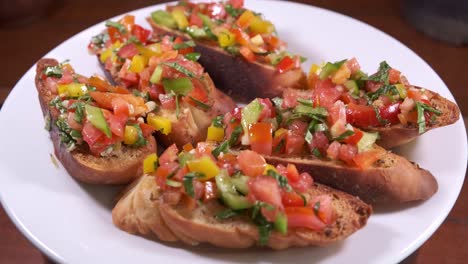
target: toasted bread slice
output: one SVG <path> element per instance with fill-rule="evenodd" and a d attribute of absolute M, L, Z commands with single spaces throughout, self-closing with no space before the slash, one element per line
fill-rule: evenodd
<path fill-rule="evenodd" d="M 377 143 L 381 146 L 388 149 L 402 145 L 410 142 L 422 134 L 420 133 L 417 125 L 408 125 L 398 124 L 396 125 L 381 127 L 373 127 L 365 130 L 379 133 L 380 137 Z M 450 125 L 456 122 L 460 116 L 460 111 L 457 105 L 453 102 L 443 97 L 437 93 L 420 87 L 415 88 L 424 89 L 431 97 L 430 102 L 433 107 L 441 112 L 441 115 L 435 117 L 435 119 L 427 125 L 424 133 L 428 131 L 436 128 Z"/>
<path fill-rule="evenodd" d="M 313 157 L 269 156 L 264 156 L 269 163 L 275 164 L 282 163 L 290 163 L 295 164 L 299 171 L 305 171 L 310 173 L 316 181 L 344 191 L 359 197 L 364 201 L 373 204 L 386 204 L 399 203 L 429 199 L 438 189 L 438 183 L 432 174 L 428 171 L 409 161 L 405 158 L 389 151 L 385 151 L 378 161 L 370 167 L 363 170 L 357 167 L 349 166 L 342 162 L 321 160 Z"/>
<path fill-rule="evenodd" d="M 130 186 L 112 211 L 113 221 L 115 225 L 121 229 L 130 233 L 148 236 L 156 235 L 157 238 L 163 241 L 181 241 L 190 245 L 197 245 L 201 243 L 208 243 L 219 247 L 230 248 L 246 248 L 258 245 L 259 241 L 259 235 L 256 226 L 241 216 L 225 220 L 220 220 L 214 216 L 226 208 L 216 200 L 201 204 L 194 209 L 186 207 L 183 203 L 174 204 L 167 202 L 162 191 L 157 184 L 154 176 L 145 175 Z M 283 235 L 275 231 L 271 234 L 267 246 L 277 250 L 291 247 L 322 246 L 343 240 L 364 226 L 372 211 L 371 207 L 360 200 L 348 194 L 315 183 L 305 194 L 313 196 L 327 194 L 332 196 L 332 205 L 336 210 L 337 218 L 335 222 L 321 231 L 315 231 L 304 228 L 290 229 L 287 235 Z"/>
<path fill-rule="evenodd" d="M 279 73 L 275 67 L 267 64 L 256 62 L 249 62 L 238 56 L 233 56 L 219 47 L 213 45 L 206 41 L 193 39 L 197 43 L 195 50 L 202 54 L 199 61 L 204 67 L 218 87 L 238 102 L 246 103 L 255 98 L 260 97 L 273 97 L 280 96 L 285 88 L 306 88 L 306 76 L 302 69 L 298 68 L 287 71 L 283 73 Z M 185 40 L 192 40 L 189 35 L 155 23 L 151 18 L 146 19 L 151 25 L 155 34 L 164 35 L 168 35 L 176 37 L 180 37 Z"/>
<path fill-rule="evenodd" d="M 139 176 L 142 172 L 142 164 L 144 159 L 150 154 L 156 152 L 156 144 L 155 139 L 151 136 L 147 138 L 148 142 L 146 146 L 137 148 L 122 146 L 121 150 L 117 154 L 104 157 L 98 157 L 91 154 L 87 145 L 83 144 L 71 151 L 67 150 L 66 146 L 60 143 L 59 131 L 55 123 L 59 115 L 58 110 L 48 105 L 56 96 L 46 82 L 42 77 L 45 69 L 49 66 L 55 66 L 59 64 L 55 59 L 42 59 L 37 62 L 36 75 L 35 81 L 40 103 L 44 117 L 50 120 L 51 128 L 50 133 L 51 139 L 54 145 L 55 154 L 70 175 L 80 181 L 92 184 L 123 184 L 131 182 Z"/>

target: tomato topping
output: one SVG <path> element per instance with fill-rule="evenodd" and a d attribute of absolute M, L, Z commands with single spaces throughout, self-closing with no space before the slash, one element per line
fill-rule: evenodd
<path fill-rule="evenodd" d="M 155 130 L 154 127 L 145 123 L 139 123 L 140 129 L 142 130 L 142 134 L 145 138 L 152 134 Z"/>
<path fill-rule="evenodd" d="M 304 200 L 297 192 L 293 191 L 290 192 L 284 191 L 282 193 L 281 199 L 282 197 L 282 203 L 285 207 L 294 206 L 304 206 Z"/>
<path fill-rule="evenodd" d="M 294 189 L 301 192 L 305 192 L 311 187 L 313 183 L 313 179 L 311 175 L 310 174 L 306 172 L 301 172 L 303 173 L 299 174 L 299 179 L 296 181 L 290 181 L 289 183 L 292 187 Z"/>
<path fill-rule="evenodd" d="M 244 58 L 248 61 L 250 62 L 254 62 L 256 59 L 255 55 L 248 47 L 242 46 L 239 51 Z"/>
<path fill-rule="evenodd" d="M 363 170 L 368 168 L 372 166 L 384 153 L 384 151 L 380 150 L 370 150 L 360 153 L 358 153 L 353 159 L 353 160 L 358 167 Z"/>
<path fill-rule="evenodd" d="M 167 148 L 159 158 L 160 164 L 163 164 L 175 161 L 177 159 L 178 149 L 176 145 L 174 144 L 171 145 L 171 146 Z"/>
<path fill-rule="evenodd" d="M 239 9 L 237 8 L 242 8 L 244 4 L 244 0 L 229 0 L 229 2 L 232 6 L 234 8 Z"/>
<path fill-rule="evenodd" d="M 288 164 L 286 168 L 286 174 L 285 176 L 289 179 L 287 180 L 295 182 L 299 180 L 299 173 L 295 165 L 293 164 Z"/>
<path fill-rule="evenodd" d="M 145 113 L 147 109 L 143 98 L 135 96 L 131 94 L 119 94 L 113 93 L 95 92 L 91 91 L 89 94 L 96 102 L 100 107 L 110 110 L 114 110 L 114 107 L 118 107 L 115 104 L 119 103 L 121 99 L 132 105 L 134 111 L 130 114 L 133 116 L 137 116 Z M 119 101 L 113 100 L 120 97 Z"/>
<path fill-rule="evenodd" d="M 311 201 L 310 205 L 314 210 L 318 208 L 318 210 L 317 214 L 320 220 L 327 225 L 329 225 L 335 220 L 336 216 L 332 206 L 332 200 L 331 196 L 327 195 L 319 195 L 321 196 L 314 197 Z"/>
<path fill-rule="evenodd" d="M 224 5 L 219 3 L 209 3 L 207 9 L 207 13 L 211 18 L 218 19 L 223 19 L 226 15 L 227 14 L 225 10 Z"/>
<path fill-rule="evenodd" d="M 277 180 L 272 177 L 263 175 L 253 178 L 248 181 L 249 193 L 255 197 L 255 200 L 263 201 L 278 208 L 283 208 L 281 197 L 281 191 L 279 186 Z"/>
<path fill-rule="evenodd" d="M 339 154 L 341 145 L 339 142 L 335 141 L 333 141 L 329 146 L 326 152 L 328 157 L 335 160 L 338 159 Z"/>
<path fill-rule="evenodd" d="M 360 105 L 351 103 L 347 106 L 346 115 L 347 121 L 354 126 L 360 127 L 364 127 L 379 126 L 381 125 L 376 116 L 375 110 L 372 106 Z"/>
<path fill-rule="evenodd" d="M 363 136 L 363 132 L 359 129 L 355 128 L 353 128 L 354 134 L 345 138 L 343 141 L 345 143 L 352 145 L 356 145 Z"/>
<path fill-rule="evenodd" d="M 248 176 L 255 177 L 263 174 L 266 165 L 266 161 L 265 160 L 262 156 L 255 152 L 250 150 L 245 150 L 240 152 L 237 158 L 239 165 L 240 168 L 243 173 Z"/>
<path fill-rule="evenodd" d="M 285 148 L 286 154 L 301 154 L 303 149 L 303 146 L 305 141 L 304 137 L 308 124 L 305 123 L 299 120 L 294 120 L 289 126 L 289 130 L 286 139 L 286 146 Z"/>
<path fill-rule="evenodd" d="M 119 57 L 127 59 L 130 59 L 139 53 L 139 52 L 136 45 L 134 43 L 130 43 L 120 48 L 120 49 L 117 54 L 118 54 Z"/>
<path fill-rule="evenodd" d="M 151 31 L 144 28 L 138 25 L 134 25 L 131 32 L 141 43 L 145 44 L 148 40 L 151 34 Z"/>
<path fill-rule="evenodd" d="M 160 102 L 163 109 L 175 110 L 176 108 L 176 104 L 175 97 L 171 94 L 160 94 L 159 97 Z"/>
<path fill-rule="evenodd" d="M 191 14 L 189 23 L 193 26 L 193 25 L 198 27 L 201 28 L 203 27 L 203 23 L 202 19 L 198 16 L 198 12 L 192 12 Z"/>
<path fill-rule="evenodd" d="M 215 183 L 211 181 L 205 181 L 204 184 L 204 194 L 203 201 L 209 201 L 209 200 L 218 198 L 218 191 L 217 187 Z"/>
<path fill-rule="evenodd" d="M 383 85 L 380 82 L 368 81 L 366 81 L 366 90 L 370 92 L 375 92 Z"/>
<path fill-rule="evenodd" d="M 391 84 L 395 84 L 400 82 L 400 75 L 401 75 L 400 71 L 397 70 L 392 68 L 393 69 L 390 69 L 388 73 L 389 79 L 389 83 Z"/>
<path fill-rule="evenodd" d="M 276 67 L 279 73 L 282 73 L 290 70 L 294 68 L 295 66 L 295 62 L 291 57 L 287 56 L 285 56 L 277 65 Z"/>
<path fill-rule="evenodd" d="M 313 208 L 309 207 L 285 207 L 285 212 L 287 216 L 288 220 L 288 227 L 304 227 L 309 228 L 313 230 L 319 231 L 323 229 L 326 225 L 315 215 Z"/>
<path fill-rule="evenodd" d="M 317 80 L 314 91 L 315 93 L 315 102 L 316 104 L 324 107 L 329 108 L 340 98 L 341 94 L 341 92 L 336 89 L 335 86 L 330 78 L 326 78 L 325 80 Z"/>
<path fill-rule="evenodd" d="M 398 115 L 400 112 L 400 104 L 401 103 L 398 102 L 379 108 L 379 112 L 382 119 L 385 120 L 391 124 L 395 124 L 399 123 Z"/>
<path fill-rule="evenodd" d="M 283 100 L 282 107 L 285 108 L 293 108 L 295 107 L 299 104 L 297 100 L 300 99 L 311 99 L 312 97 L 312 93 L 308 91 L 303 91 L 296 89 L 285 89 L 283 93 Z"/>
<path fill-rule="evenodd" d="M 338 157 L 338 159 L 343 161 L 350 165 L 353 165 L 354 163 L 353 159 L 356 155 L 358 151 L 356 146 L 347 144 L 342 144 L 340 147 Z"/>
<path fill-rule="evenodd" d="M 236 165 L 238 164 L 237 159 L 238 158 L 234 155 L 229 153 L 227 153 L 223 155 L 218 157 L 218 161 L 217 164 L 221 169 L 225 169 L 229 172 L 227 173 L 231 175 L 236 171 Z"/>
<path fill-rule="evenodd" d="M 107 30 L 112 44 L 118 41 L 123 41 L 123 37 L 122 35 L 117 28 L 113 27 L 107 27 Z"/>
<path fill-rule="evenodd" d="M 166 184 L 166 180 L 169 175 L 175 172 L 175 171 L 179 166 L 180 165 L 176 162 L 168 162 L 166 163 L 160 163 L 160 165 L 157 169 L 155 174 L 156 176 L 156 180 L 158 184 L 158 186 L 164 190 L 171 188 Z"/>
<path fill-rule="evenodd" d="M 263 107 L 259 117 L 259 121 L 261 121 L 265 119 L 266 118 L 271 118 L 276 117 L 276 113 L 272 103 L 270 100 L 271 99 L 264 98 L 260 98 L 258 99 L 262 106 Z"/>
<path fill-rule="evenodd" d="M 256 152 L 263 155 L 271 155 L 272 151 L 272 140 L 273 142 L 272 132 L 273 128 L 271 123 L 254 123 L 249 128 L 249 134 L 251 149 Z"/>
<path fill-rule="evenodd" d="M 346 64 L 348 68 L 351 72 L 351 74 L 353 74 L 360 70 L 360 66 L 356 58 L 353 58 L 348 60 L 347 59 Z"/>
<path fill-rule="evenodd" d="M 326 136 L 324 132 L 320 131 L 319 132 L 315 132 L 313 135 L 311 143 L 310 142 L 309 147 L 310 151 L 312 151 L 316 148 L 319 150 L 322 155 L 325 155 L 327 148 L 328 150 L 329 142 L 328 137 Z"/>
<path fill-rule="evenodd" d="M 123 116 L 125 115 L 118 116 L 114 115 L 109 111 L 102 109 L 103 113 L 106 120 L 113 134 L 121 138 L 124 136 L 124 131 L 125 125 L 128 119 L 128 116 Z"/>

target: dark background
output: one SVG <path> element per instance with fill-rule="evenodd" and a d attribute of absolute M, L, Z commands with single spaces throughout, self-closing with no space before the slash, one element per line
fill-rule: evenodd
<path fill-rule="evenodd" d="M 35 62 L 51 49 L 78 32 L 105 19 L 136 9 L 164 1 L 152 1 L 134 0 L 130 1 L 92 0 L 73 1 L 69 0 L 35 0 L 10 1 L 0 0 L 0 48 L 4 63 L 0 63 L 0 104 L 4 100 L 18 80 Z M 404 1 L 390 0 L 356 0 L 352 1 L 326 0 L 306 1 L 297 1 L 333 10 L 366 22 L 394 37 L 417 53 L 438 73 L 454 95 L 463 113 L 468 112 L 468 101 L 463 101 L 468 95 L 468 47 L 450 44 L 436 40 L 417 30 L 403 18 Z M 468 205 L 462 202 L 468 200 L 468 188 L 466 182 L 458 201 L 448 217 L 437 231 L 418 251 L 404 262 L 408 263 L 465 263 L 468 258 Z M 33 247 L 14 226 L 0 207 L 0 263 L 47 263 L 38 250 Z"/>

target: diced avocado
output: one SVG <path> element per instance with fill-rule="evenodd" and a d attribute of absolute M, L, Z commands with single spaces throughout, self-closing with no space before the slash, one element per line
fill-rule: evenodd
<path fill-rule="evenodd" d="M 176 29 L 178 26 L 176 21 L 172 16 L 171 14 L 165 11 L 161 10 L 158 10 L 151 13 L 151 16 L 154 22 L 161 25 L 174 29 Z"/>

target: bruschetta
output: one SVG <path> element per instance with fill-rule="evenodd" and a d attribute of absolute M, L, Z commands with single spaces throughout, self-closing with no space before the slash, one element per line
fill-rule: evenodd
<path fill-rule="evenodd" d="M 239 102 L 245 103 L 257 97 L 273 97 L 281 95 L 284 88 L 304 88 L 306 83 L 305 73 L 301 70 L 302 57 L 286 52 L 286 43 L 277 36 L 274 25 L 259 14 L 243 7 L 243 1 L 200 2 L 181 1 L 174 5 L 168 5 L 166 10 L 157 10 L 152 13 L 148 20 L 156 34 L 169 35 L 187 40 L 192 40 L 196 43 L 195 50 L 202 54 L 200 62 L 211 76 L 218 87 Z"/>
<path fill-rule="evenodd" d="M 106 29 L 98 35 L 92 38 L 89 48 L 92 53 L 97 54 L 101 63 L 108 74 L 116 83 L 129 89 L 133 89 L 147 100 L 153 102 L 157 105 L 155 113 L 148 116 L 148 122 L 155 125 L 158 141 L 167 146 L 175 143 L 180 147 L 188 143 L 194 144 L 206 138 L 206 130 L 215 116 L 221 115 L 233 109 L 236 105 L 232 99 L 217 89 L 210 77 L 197 61 L 201 54 L 194 52 L 194 42 L 168 36 L 163 36 L 157 39 L 150 37 L 150 31 L 134 23 L 134 16 L 127 15 L 118 21 L 108 21 Z"/>
<path fill-rule="evenodd" d="M 348 122 L 354 126 L 366 131 L 378 132 L 380 136 L 377 143 L 385 148 L 392 148 L 406 143 L 414 139 L 418 136 L 432 129 L 453 124 L 459 119 L 460 111 L 456 104 L 430 90 L 411 85 L 402 73 L 389 65 L 386 61 L 381 62 L 377 72 L 369 75 L 361 71 L 358 61 L 353 57 L 352 59 L 326 63 L 321 66 L 313 65 L 308 76 L 309 86 L 312 90 L 310 96 L 315 104 L 328 108 L 332 106 L 336 101 L 341 100 L 346 104 L 346 114 Z M 286 97 L 296 97 L 295 92 L 291 91 Z"/>
<path fill-rule="evenodd" d="M 159 240 L 171 242 L 180 241 L 192 246 L 204 243 L 226 248 L 246 248 L 256 246 L 266 246 L 277 250 L 291 247 L 322 246 L 343 240 L 364 226 L 372 211 L 371 207 L 354 196 L 315 183 L 308 173 L 299 173 L 293 164 L 270 166 L 261 155 L 249 150 L 242 151 L 237 155 L 228 153 L 215 159 L 211 152 L 215 148 L 211 144 L 202 142 L 194 149 L 187 148 L 179 153 L 175 145 L 168 148 L 160 157 L 156 166 L 153 158 L 148 162 L 147 173 L 136 181 L 126 189 L 112 212 L 113 222 L 119 228 L 130 233 L 151 237 L 156 236 Z"/>
<path fill-rule="evenodd" d="M 244 107 L 236 109 L 222 117 L 215 119 L 208 130 L 207 140 L 220 143 L 213 153 L 216 156 L 233 149 L 251 149 L 263 155 L 270 164 L 289 163 L 296 165 L 299 170 L 310 173 L 317 181 L 360 197 L 365 201 L 373 204 L 384 203 L 399 203 L 403 202 L 428 199 L 437 191 L 438 187 L 436 180 L 431 173 L 423 169 L 404 158 L 382 148 L 375 143 L 379 137 L 377 132 L 366 132 L 353 126 L 347 121 L 346 108 L 342 101 L 335 102 L 328 109 L 320 106 L 314 106 L 313 100 L 308 97 L 299 96 L 294 98 L 255 99 Z"/>
<path fill-rule="evenodd" d="M 142 98 L 130 94 L 125 88 L 112 86 L 97 76 L 89 78 L 76 74 L 69 63 L 59 63 L 54 59 L 42 59 L 37 62 L 36 76 L 35 81 L 41 107 L 54 147 L 56 156 L 70 175 L 82 182 L 94 184 L 122 184 L 130 182 L 142 174 L 142 162 L 148 155 L 156 150 L 156 144 L 152 134 L 153 128 L 144 122 L 142 118 L 150 110 Z"/>

